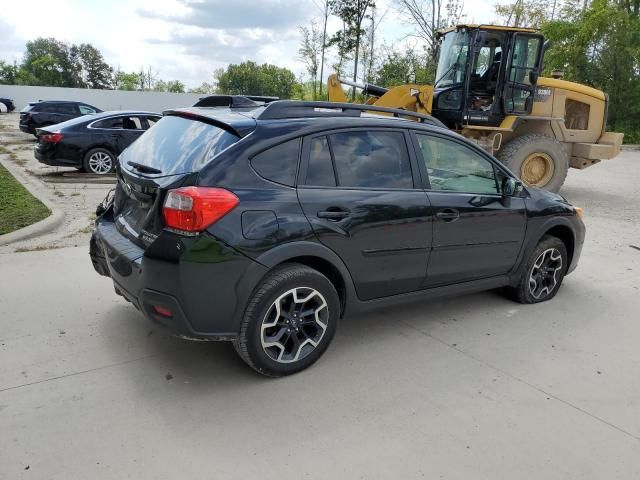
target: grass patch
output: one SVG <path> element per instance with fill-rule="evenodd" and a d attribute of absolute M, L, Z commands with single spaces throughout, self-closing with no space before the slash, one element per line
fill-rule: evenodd
<path fill-rule="evenodd" d="M 37 222 L 49 216 L 51 212 L 45 205 L 29 193 L 24 186 L 19 183 L 1 164 L 0 166 L 0 234 L 5 234 L 19 229 Z"/>

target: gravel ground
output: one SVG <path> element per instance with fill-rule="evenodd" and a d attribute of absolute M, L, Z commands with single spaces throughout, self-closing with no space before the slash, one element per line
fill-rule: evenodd
<path fill-rule="evenodd" d="M 46 235 L 0 247 L 0 253 L 19 251 L 56 248 L 87 244 L 96 206 L 105 197 L 113 182 L 113 177 L 106 179 L 97 179 L 102 183 L 93 183 L 97 180 L 89 176 L 78 175 L 75 168 L 45 166 L 37 161 L 33 156 L 34 137 L 19 131 L 17 127 L 19 117 L 18 113 L 0 115 L 0 145 L 10 153 L 0 154 L 3 165 L 15 176 L 28 176 L 30 188 L 38 189 L 45 197 L 50 205 L 65 212 L 65 220 L 59 228 Z M 71 178 L 67 177 L 71 173 Z"/>

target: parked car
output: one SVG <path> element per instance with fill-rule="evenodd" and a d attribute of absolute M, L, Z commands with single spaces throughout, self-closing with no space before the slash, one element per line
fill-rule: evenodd
<path fill-rule="evenodd" d="M 11 112 L 15 110 L 15 106 L 13 100 L 11 99 L 5 98 L 1 98 L 0 96 L 0 113 L 4 113 Z"/>
<path fill-rule="evenodd" d="M 160 114 L 150 112 L 130 111 L 119 111 L 115 112 L 104 112 L 87 117 L 76 118 L 53 126 L 38 129 L 38 142 L 34 149 L 35 156 L 38 161 L 47 165 L 58 166 L 71 166 L 87 172 L 101 175 L 113 172 L 116 165 L 117 156 L 161 118 Z"/>
<path fill-rule="evenodd" d="M 23 132 L 36 135 L 36 129 L 60 123 L 78 117 L 102 112 L 103 111 L 91 105 L 82 102 L 70 101 L 40 101 L 36 102 L 31 102 L 20 111 L 19 128 Z"/>
<path fill-rule="evenodd" d="M 536 303 L 554 298 L 563 280 L 577 265 L 585 234 L 581 211 L 556 194 L 525 186 L 497 160 L 466 139 L 440 126 L 439 120 L 405 111 L 379 108 L 383 113 L 415 118 L 422 123 L 364 113 L 376 107 L 319 102 L 276 101 L 256 108 L 189 108 L 170 111 L 147 133 L 120 156 L 115 195 L 100 206 L 89 252 L 97 273 L 112 277 L 115 289 L 151 320 L 187 338 L 232 341 L 243 361 L 262 374 L 276 376 L 291 374 L 312 365 L 327 348 L 341 319 L 349 314 L 412 300 L 504 287 L 521 303 Z"/>

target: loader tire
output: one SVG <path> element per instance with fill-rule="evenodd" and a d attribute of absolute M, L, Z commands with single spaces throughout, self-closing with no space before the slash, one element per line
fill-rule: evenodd
<path fill-rule="evenodd" d="M 497 158 L 522 180 L 526 185 L 545 189 L 557 193 L 565 181 L 569 166 L 569 157 L 562 143 L 548 136 L 540 134 L 526 134 L 511 140 L 498 152 Z"/>

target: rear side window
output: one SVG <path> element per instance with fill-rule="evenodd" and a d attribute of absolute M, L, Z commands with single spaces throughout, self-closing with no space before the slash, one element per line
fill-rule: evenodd
<path fill-rule="evenodd" d="M 330 146 L 333 154 L 338 185 L 344 187 L 379 188 L 413 188 L 413 180 L 405 138 L 403 132 L 391 131 L 353 131 L 333 134 L 329 136 Z"/>
<path fill-rule="evenodd" d="M 115 117 L 113 118 L 109 118 L 102 120 L 96 122 L 92 124 L 92 128 L 107 129 L 123 129 L 123 121 L 122 117 Z"/>
<path fill-rule="evenodd" d="M 220 152 L 240 139 L 223 129 L 206 123 L 176 116 L 167 116 L 159 120 L 153 129 L 147 131 L 120 155 L 121 164 L 125 164 L 130 161 L 154 168 L 161 171 L 162 175 L 166 175 L 199 171 Z"/>
<path fill-rule="evenodd" d="M 79 109 L 81 114 L 85 115 L 90 114 L 95 114 L 96 112 L 96 110 L 86 105 L 79 105 Z"/>
<path fill-rule="evenodd" d="M 259 175 L 271 181 L 289 186 L 294 186 L 297 170 L 300 146 L 300 139 L 295 139 L 275 146 L 255 156 L 251 160 L 251 165 Z"/>
<path fill-rule="evenodd" d="M 68 104 L 57 104 L 53 105 L 50 111 L 54 113 L 72 115 L 74 115 L 78 113 L 77 107 L 76 105 Z"/>

